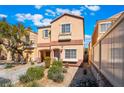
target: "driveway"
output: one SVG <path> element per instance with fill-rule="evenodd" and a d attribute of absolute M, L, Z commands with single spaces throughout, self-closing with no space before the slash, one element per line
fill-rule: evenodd
<path fill-rule="evenodd" d="M 43 65 L 43 63 L 40 64 L 32 65 L 28 64 L 15 67 L 14 67 L 10 69 L 4 69 L 0 71 L 0 78 L 3 78 L 1 79 L 0 80 L 1 83 L 2 79 L 10 79 L 14 85 L 16 83 L 19 81 L 19 76 L 25 74 L 28 68 L 30 67 L 39 66 Z"/>

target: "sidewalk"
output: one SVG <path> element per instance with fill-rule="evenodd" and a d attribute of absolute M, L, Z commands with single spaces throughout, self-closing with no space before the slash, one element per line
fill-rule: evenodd
<path fill-rule="evenodd" d="M 14 82 L 14 84 L 19 81 L 19 76 L 25 73 L 26 73 L 26 72 L 29 67 L 37 66 L 38 65 L 44 65 L 42 64 L 38 64 L 34 65 L 26 64 L 27 65 L 22 65 L 15 67 L 14 67 L 10 69 L 4 69 L 0 71 L 0 79 L 1 77 L 0 82 L 2 82 L 2 80 L 8 80 L 8 79 L 12 81 L 13 84 Z"/>

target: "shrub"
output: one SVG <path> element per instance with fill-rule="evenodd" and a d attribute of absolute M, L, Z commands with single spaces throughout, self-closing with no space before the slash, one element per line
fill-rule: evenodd
<path fill-rule="evenodd" d="M 29 77 L 27 76 L 29 75 L 24 74 L 26 75 L 21 75 L 19 78 L 20 82 L 22 83 L 26 83 L 30 81 Z"/>
<path fill-rule="evenodd" d="M 31 65 L 34 65 L 34 62 L 31 62 Z"/>
<path fill-rule="evenodd" d="M 39 87 L 39 84 L 37 82 L 33 81 L 31 82 L 30 82 L 25 86 L 28 87 Z"/>
<path fill-rule="evenodd" d="M 65 68 L 63 68 L 63 73 L 67 73 L 67 69 Z"/>
<path fill-rule="evenodd" d="M 45 61 L 45 67 L 48 68 L 50 67 L 50 61 L 51 61 L 50 57 L 45 57 L 44 63 Z"/>
<path fill-rule="evenodd" d="M 21 83 L 27 83 L 34 80 L 38 80 L 42 78 L 44 75 L 44 68 L 39 66 L 35 67 L 32 67 L 28 69 L 25 75 L 21 75 L 19 79 Z"/>
<path fill-rule="evenodd" d="M 58 60 L 54 60 L 52 66 L 55 66 L 62 67 L 63 65 L 61 60 L 57 61 Z"/>
<path fill-rule="evenodd" d="M 53 61 L 55 62 L 51 65 L 53 66 L 49 68 L 51 69 L 48 70 L 48 78 L 56 82 L 62 82 L 64 78 L 63 72 L 62 63 L 61 61 Z"/>
<path fill-rule="evenodd" d="M 62 68 L 55 66 L 54 66 L 50 68 L 48 72 L 48 78 L 50 79 L 52 79 L 57 75 L 55 74 L 62 73 Z"/>
<path fill-rule="evenodd" d="M 44 68 L 39 66 L 35 67 L 32 67 L 27 70 L 26 75 L 28 75 L 28 76 L 30 80 L 30 81 L 37 80 L 41 79 L 44 75 Z"/>
<path fill-rule="evenodd" d="M 65 63 L 65 68 L 69 68 L 69 63 L 67 63 L 69 62 Z"/>
<path fill-rule="evenodd" d="M 5 69 L 11 68 L 14 67 L 13 64 L 9 63 L 7 63 L 5 67 Z"/>
<path fill-rule="evenodd" d="M 9 79 L 4 79 L 0 81 L 0 87 L 13 87 L 12 81 Z"/>
<path fill-rule="evenodd" d="M 54 74 L 56 76 L 53 77 L 53 81 L 56 82 L 60 83 L 61 82 L 64 80 L 64 75 L 60 73 Z"/>

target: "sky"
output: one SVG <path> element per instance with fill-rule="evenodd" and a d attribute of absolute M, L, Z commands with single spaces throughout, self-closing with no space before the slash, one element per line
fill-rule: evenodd
<path fill-rule="evenodd" d="M 17 24 L 19 22 L 23 23 L 25 26 L 26 27 L 31 27 L 34 32 L 37 32 L 37 27 L 42 26 L 49 25 L 52 20 L 64 13 L 68 13 L 76 15 L 79 15 L 84 17 L 85 24 L 85 46 L 86 48 L 91 39 L 92 34 L 94 30 L 95 25 L 97 21 L 102 19 L 106 19 L 113 15 L 122 11 L 124 11 L 124 6 L 122 5 L 0 5 L 0 19 L 1 21 L 2 17 L 6 17 L 6 20 L 11 24 Z"/>

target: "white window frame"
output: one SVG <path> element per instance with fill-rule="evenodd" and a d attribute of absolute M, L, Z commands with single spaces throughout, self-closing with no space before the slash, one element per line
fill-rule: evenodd
<path fill-rule="evenodd" d="M 49 36 L 49 32 L 46 28 L 44 31 L 43 29 L 43 38 L 44 38 L 48 38 Z M 46 30 L 48 32 L 48 36 L 47 37 L 45 36 Z"/>
<path fill-rule="evenodd" d="M 64 50 L 65 54 L 64 56 L 65 58 L 66 59 L 77 59 L 77 53 L 77 49 L 66 49 Z M 74 56 L 72 57 L 70 56 L 72 56 L 71 52 L 69 53 L 70 57 L 67 57 L 66 55 L 66 53 L 67 55 L 66 50 L 71 50 L 69 51 L 74 50 L 76 51 L 75 54 L 75 58 Z"/>
<path fill-rule="evenodd" d="M 60 31 L 61 34 L 71 33 L 71 29 L 72 27 L 71 23 L 62 23 L 61 26 L 61 31 L 60 29 L 61 33 Z M 65 25 L 68 24 L 70 25 L 70 32 L 65 32 L 67 31 L 63 32 L 62 31 L 62 25 Z"/>
<path fill-rule="evenodd" d="M 102 26 L 101 25 L 105 24 L 109 24 L 109 23 L 112 24 L 112 22 L 102 22 L 99 24 L 100 28 L 99 32 L 102 33 L 103 33 L 109 29 L 109 26 L 107 29 L 105 28 L 107 30 L 103 30 L 102 32 Z M 110 26 L 111 26 L 112 25 L 110 25 Z"/>

